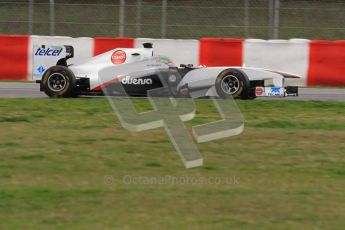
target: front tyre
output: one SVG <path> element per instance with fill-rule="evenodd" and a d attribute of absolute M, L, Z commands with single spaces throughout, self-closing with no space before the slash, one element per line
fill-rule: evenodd
<path fill-rule="evenodd" d="M 47 71 L 43 74 L 41 83 L 44 91 L 49 97 L 71 97 L 75 96 L 76 80 L 74 75 L 72 71 L 66 67 L 64 66 L 53 66 L 46 70 Z"/>
<path fill-rule="evenodd" d="M 232 98 L 236 98 L 249 99 L 251 98 L 250 93 L 250 83 L 248 78 L 245 74 L 238 70 L 234 69 L 227 69 L 220 73 L 216 80 L 215 85 L 216 90 L 218 94 L 220 97 L 225 99 Z"/>

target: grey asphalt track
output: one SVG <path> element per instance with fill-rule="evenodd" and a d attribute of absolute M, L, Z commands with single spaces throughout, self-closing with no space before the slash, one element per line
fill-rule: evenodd
<path fill-rule="evenodd" d="M 259 99 L 280 100 L 328 100 L 341 101 L 345 101 L 345 88 L 300 88 L 298 97 L 274 98 L 261 98 Z M 39 85 L 35 83 L 8 82 L 0 82 L 0 98 L 48 98 L 44 93 L 39 91 Z"/>

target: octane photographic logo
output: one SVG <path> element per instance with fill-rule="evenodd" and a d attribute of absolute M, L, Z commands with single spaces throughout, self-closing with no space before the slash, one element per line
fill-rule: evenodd
<path fill-rule="evenodd" d="M 243 132 L 244 126 L 244 121 L 241 113 L 233 99 L 205 99 L 203 102 L 211 101 L 217 110 L 220 118 L 219 120 L 200 125 L 192 126 L 192 136 L 183 122 L 191 120 L 195 117 L 196 111 L 196 106 L 193 98 L 179 98 L 167 94 L 169 86 L 165 84 L 167 75 L 158 71 L 157 74 L 163 84 L 163 88 L 152 89 L 147 92 L 147 97 L 152 106 L 153 110 L 140 113 L 137 112 L 130 98 L 116 96 L 119 92 L 123 95 L 127 96 L 125 89 L 119 84 L 116 88 L 112 88 L 112 84 L 102 89 L 112 107 L 122 126 L 126 129 L 132 132 L 138 132 L 163 127 L 169 137 L 171 142 L 186 168 L 198 167 L 203 165 L 203 158 L 199 151 L 195 142 L 200 143 L 206 142 L 238 135 Z M 141 66 L 150 66 L 154 60 L 146 60 L 142 62 L 122 65 L 121 72 L 117 76 L 123 75 L 128 76 L 122 73 L 130 73 L 131 77 L 140 77 L 148 73 L 148 69 L 142 69 Z M 102 84 L 110 80 L 117 69 L 115 67 L 106 69 L 100 71 L 100 77 Z M 133 70 L 141 70 L 134 73 Z"/>

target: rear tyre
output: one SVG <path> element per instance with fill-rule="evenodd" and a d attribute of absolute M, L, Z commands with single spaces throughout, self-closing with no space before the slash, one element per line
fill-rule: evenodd
<path fill-rule="evenodd" d="M 53 66 L 46 70 L 46 71 L 43 75 L 41 83 L 44 91 L 49 97 L 72 97 L 76 96 L 75 90 L 76 88 L 76 79 L 72 71 L 66 67 L 64 66 Z"/>
<path fill-rule="evenodd" d="M 222 72 L 221 72 L 217 78 L 215 83 L 215 87 L 217 92 L 220 97 L 225 99 L 232 98 L 236 98 L 249 99 L 251 98 L 250 89 L 250 83 L 246 75 L 240 71 L 235 69 L 228 69 Z"/>

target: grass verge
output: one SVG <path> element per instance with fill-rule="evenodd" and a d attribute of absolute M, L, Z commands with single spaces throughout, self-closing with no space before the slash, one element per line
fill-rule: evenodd
<path fill-rule="evenodd" d="M 245 118 L 245 130 L 242 135 L 197 145 L 205 160 L 204 167 L 185 170 L 164 130 L 158 129 L 136 133 L 130 133 L 122 128 L 106 99 L 0 99 L 0 225 L 0 229 L 154 229 L 205 229 L 341 229 L 345 224 L 345 141 L 345 102 L 296 101 L 237 101 L 238 105 Z M 210 104 L 200 99 L 196 119 L 187 123 L 189 127 L 204 122 L 217 116 Z M 136 104 L 138 109 L 143 111 L 150 107 L 146 101 L 137 99 Z"/>

